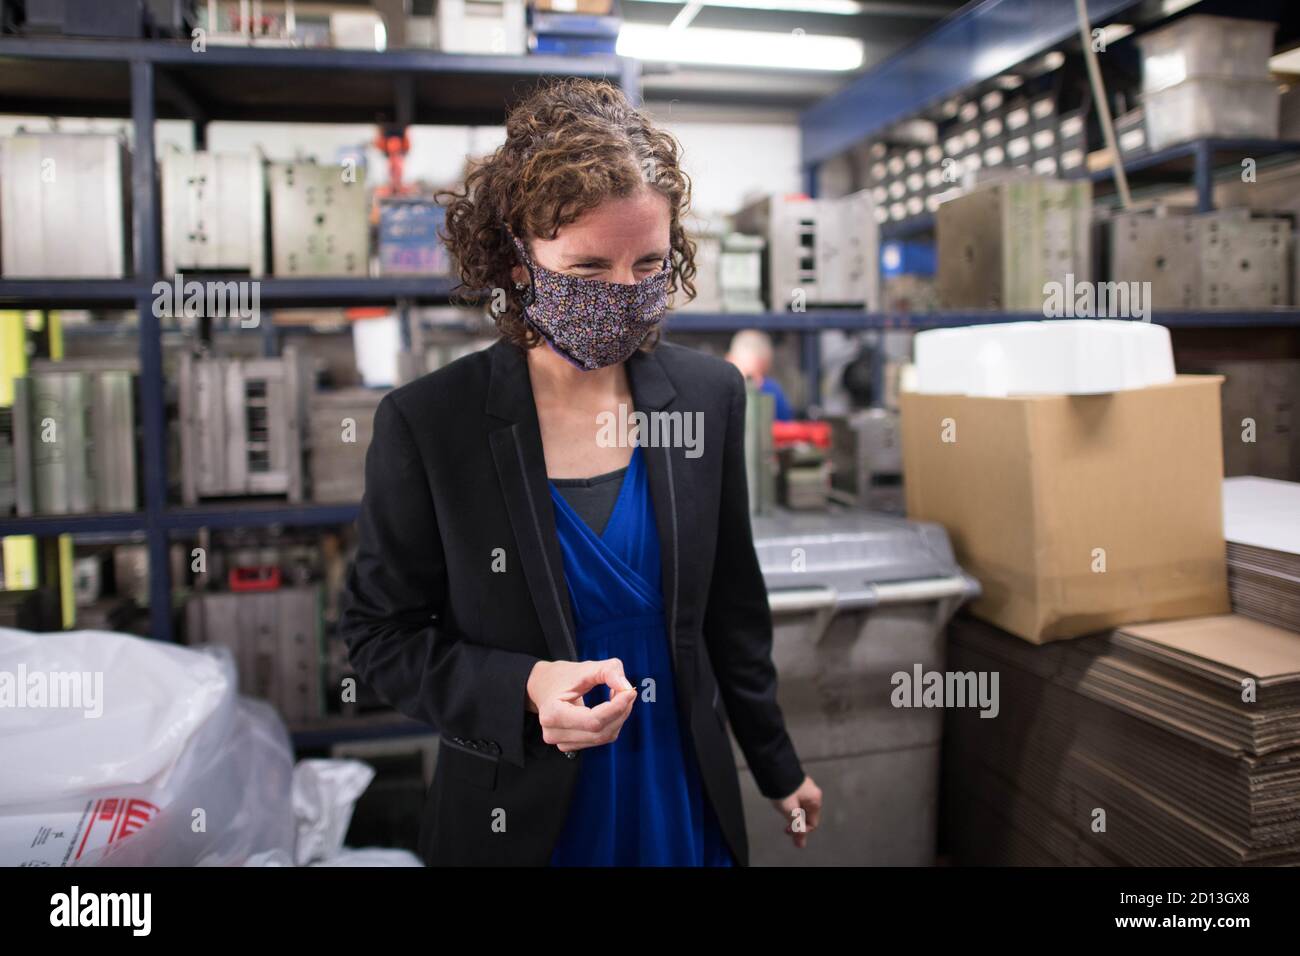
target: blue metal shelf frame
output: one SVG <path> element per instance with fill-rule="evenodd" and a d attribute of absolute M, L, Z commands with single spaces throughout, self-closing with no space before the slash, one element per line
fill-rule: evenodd
<path fill-rule="evenodd" d="M 165 507 L 151 524 L 147 510 L 133 513 L 57 515 L 0 518 L 0 537 L 23 534 L 41 536 L 65 534 L 151 532 L 158 527 L 162 529 L 164 538 L 174 532 L 194 531 L 205 528 L 226 530 L 247 527 L 323 527 L 353 523 L 359 512 L 359 503 L 320 503 L 242 502 L 211 504 L 189 507 Z"/>
<path fill-rule="evenodd" d="M 173 640 L 169 546 L 163 523 L 168 493 L 165 406 L 160 320 L 152 310 L 153 292 L 141 286 L 137 290 L 136 307 L 140 325 L 139 345 L 140 359 L 139 391 L 143 431 L 143 469 L 149 569 L 149 604 L 151 633 L 158 639 Z M 161 271 L 160 226 L 161 216 L 155 165 L 155 65 L 146 59 L 131 61 L 131 108 L 135 143 L 131 154 L 135 275 L 156 277 Z"/>
<path fill-rule="evenodd" d="M 1233 139 L 1205 138 L 1174 145 L 1146 155 L 1135 157 L 1124 162 L 1124 170 L 1130 174 L 1156 169 L 1181 159 L 1191 158 L 1193 162 L 1192 182 L 1197 194 L 1197 208 L 1201 213 L 1214 210 L 1213 193 L 1217 156 L 1233 156 L 1237 161 L 1249 157 L 1263 157 L 1286 153 L 1300 153 L 1300 142 L 1281 140 Z M 1114 173 L 1109 166 L 1103 169 L 1084 174 L 1095 183 L 1113 179 Z"/>
<path fill-rule="evenodd" d="M 0 517 L 0 537 L 17 535 L 51 536 L 65 534 L 96 533 L 128 533 L 146 530 L 146 519 L 143 513 L 115 513 L 109 514 L 45 515 L 25 517 Z"/>
<path fill-rule="evenodd" d="M 618 79 L 620 83 L 639 75 L 639 62 L 610 54 L 569 57 L 554 55 L 466 54 L 407 48 L 378 51 L 316 47 L 308 48 L 209 44 L 204 51 L 193 51 L 190 40 L 92 39 L 61 37 L 24 37 L 0 36 L 0 57 L 117 63 L 148 63 L 167 66 L 315 69 L 393 74 L 480 75 L 514 75 L 525 79 L 543 76 L 574 76 Z"/>
<path fill-rule="evenodd" d="M 354 719 L 340 717 L 308 722 L 291 724 L 289 728 L 295 750 L 328 747 L 336 743 L 371 739 L 434 735 L 438 732 L 428 725 L 405 717 L 397 712 L 390 714 L 365 715 Z"/>
<path fill-rule="evenodd" d="M 340 306 L 377 305 L 404 302 L 412 304 L 447 304 L 456 290 L 456 280 L 440 276 L 386 276 L 376 277 L 256 278 L 261 305 L 282 308 L 323 305 Z M 152 304 L 154 284 L 132 278 L 96 280 L 74 279 L 0 279 L 0 308 L 135 308 L 143 298 Z M 247 275 L 224 276 L 205 274 L 200 277 L 204 281 L 251 281 Z M 171 285 L 171 277 L 162 276 L 154 281 Z"/>
<path fill-rule="evenodd" d="M 204 528 L 215 529 L 228 529 L 283 526 L 311 527 L 349 524 L 356 520 L 359 510 L 359 503 L 293 504 L 279 502 L 266 504 L 241 502 L 223 505 L 214 504 L 183 508 L 172 508 L 163 516 L 163 523 L 168 531 L 190 531 Z"/>
<path fill-rule="evenodd" d="M 154 283 L 171 279 L 161 275 L 161 220 L 154 129 L 160 93 L 186 103 L 201 149 L 208 119 L 200 105 L 162 69 L 177 66 L 259 69 L 308 69 L 389 74 L 395 77 L 393 115 L 404 125 L 414 116 L 414 76 L 434 75 L 465 83 L 488 77 L 584 76 L 618 81 L 631 101 L 640 104 L 640 63 L 620 57 L 478 56 L 415 50 L 370 51 L 211 46 L 201 54 L 182 42 L 0 37 L 0 62 L 37 60 L 123 64 L 129 69 L 129 114 L 134 143 L 131 159 L 133 278 L 98 280 L 0 280 L 0 306 L 39 308 L 87 306 L 132 307 L 138 312 L 144 506 L 141 512 L 128 514 L 50 516 L 0 519 L 0 535 L 116 534 L 145 533 L 149 556 L 150 633 L 155 639 L 174 640 L 169 545 L 173 533 L 199 529 L 284 525 L 338 525 L 356 520 L 357 504 L 173 507 L 168 503 L 165 409 L 161 321 L 152 311 Z M 272 305 L 348 304 L 445 302 L 452 291 L 451 279 L 421 277 L 287 279 L 273 277 L 260 280 L 261 302 Z M 0 103 L 0 111 L 13 111 L 23 103 L 12 97 Z"/>

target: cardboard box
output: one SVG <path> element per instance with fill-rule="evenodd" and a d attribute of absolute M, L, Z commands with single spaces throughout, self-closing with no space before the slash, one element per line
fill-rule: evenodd
<path fill-rule="evenodd" d="M 960 564 L 983 584 L 983 596 L 970 607 L 974 614 L 1036 644 L 1132 623 L 1229 612 L 1222 519 L 1223 460 L 1220 433 L 1220 376 L 1179 376 L 1173 383 L 1100 395 L 987 398 L 905 392 L 900 397 L 906 503 L 909 518 L 938 522 L 948 530 Z"/>
<path fill-rule="evenodd" d="M 538 10 L 561 13 L 578 13 L 590 15 L 606 15 L 610 13 L 613 7 L 613 0 L 532 0 L 532 5 Z"/>

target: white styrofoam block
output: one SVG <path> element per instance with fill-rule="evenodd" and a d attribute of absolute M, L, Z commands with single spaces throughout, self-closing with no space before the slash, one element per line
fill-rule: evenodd
<path fill-rule="evenodd" d="M 358 371 L 366 387 L 390 387 L 396 385 L 399 377 L 399 356 L 402 350 L 400 323 L 396 315 L 359 319 L 352 322 L 353 340 Z"/>
<path fill-rule="evenodd" d="M 916 391 L 934 394 L 961 394 L 993 397 L 1040 394 L 1096 394 L 1143 387 L 1172 381 L 1175 373 L 1168 328 L 1130 320 L 1085 319 L 1032 321 L 924 331 L 915 336 Z"/>
<path fill-rule="evenodd" d="M 1300 514 L 1300 483 L 1249 476 L 1225 478 L 1223 501 L 1225 539 L 1230 542 L 1293 554 L 1300 554 L 1300 521 L 1294 519 Z M 1284 519 L 1287 514 L 1294 516 L 1291 520 Z"/>

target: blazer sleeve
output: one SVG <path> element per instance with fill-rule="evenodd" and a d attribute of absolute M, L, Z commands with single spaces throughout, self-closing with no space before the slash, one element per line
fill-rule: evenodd
<path fill-rule="evenodd" d="M 744 381 L 738 369 L 730 365 L 732 377 L 725 437 L 718 543 L 703 627 L 705 641 L 731 726 L 762 795 L 777 800 L 793 794 L 805 777 L 788 732 L 777 700 L 777 674 L 772 658 L 773 629 L 766 588 L 755 550 L 750 520 L 744 446 L 745 402 Z"/>
<path fill-rule="evenodd" d="M 405 418 L 389 394 L 376 408 L 372 441 L 365 461 L 365 489 L 358 522 L 359 542 L 341 600 L 341 632 L 357 675 L 385 702 L 408 717 L 430 724 L 441 733 L 496 743 L 503 759 L 523 767 L 527 680 L 538 657 L 473 643 L 447 626 L 444 613 L 448 594 L 448 575 L 435 508 L 421 456 Z"/>

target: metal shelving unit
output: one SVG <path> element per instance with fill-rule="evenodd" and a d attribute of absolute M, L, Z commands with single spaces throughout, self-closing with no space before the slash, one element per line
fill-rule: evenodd
<path fill-rule="evenodd" d="M 0 306 L 11 308 L 133 307 L 138 315 L 144 509 L 134 514 L 46 516 L 0 519 L 0 534 L 144 533 L 148 544 L 150 575 L 150 633 L 157 639 L 174 640 L 168 549 L 172 533 L 199 529 L 287 525 L 333 526 L 355 520 L 358 505 L 260 503 L 182 508 L 168 502 L 161 320 L 152 311 L 153 285 L 171 280 L 162 274 L 160 205 L 156 172 L 155 120 L 177 118 L 193 123 L 197 148 L 205 147 L 207 123 L 218 120 L 245 121 L 471 125 L 500 124 L 507 105 L 523 97 L 538 81 L 561 76 L 603 78 L 619 84 L 632 101 L 640 103 L 640 64 L 617 56 L 479 56 L 416 50 L 372 51 L 215 46 L 196 52 L 188 42 L 0 37 L 0 110 L 9 114 L 128 118 L 132 129 L 131 185 L 134 265 L 132 278 L 96 280 L 0 280 Z M 274 306 L 445 303 L 452 280 L 420 277 L 288 279 L 268 277 L 260 282 L 261 303 Z"/>
<path fill-rule="evenodd" d="M 537 80 L 564 75 L 611 79 L 639 102 L 639 63 L 610 55 L 580 58 L 458 55 L 416 50 L 370 51 L 213 46 L 199 52 L 182 42 L 0 37 L 0 106 L 5 112 L 130 118 L 135 142 L 132 164 L 135 276 L 101 280 L 0 280 L 0 306 L 21 308 L 134 307 L 140 323 L 128 331 L 139 336 L 145 508 L 137 514 L 54 516 L 0 520 L 0 535 L 145 532 L 150 547 L 152 634 L 172 638 L 167 546 L 172 533 L 211 527 L 341 524 L 355 520 L 357 505 L 252 503 L 181 508 L 167 502 L 161 341 L 165 330 L 151 308 L 153 285 L 161 280 L 160 209 L 155 175 L 154 120 L 177 117 L 192 122 L 201 149 L 209 122 L 218 120 L 476 124 L 500 122 L 504 106 L 524 95 Z M 801 120 L 803 169 L 811 188 L 819 164 L 892 123 L 1062 43 L 1075 32 L 1073 0 L 988 0 L 963 8 L 922 39 L 806 112 Z M 820 309 L 802 313 L 675 313 L 669 331 L 716 332 L 752 327 L 803 334 L 803 369 L 813 383 L 821 376 L 816 332 L 931 328 L 1035 318 L 1031 315 L 966 311 L 908 315 Z M 452 279 L 412 277 L 289 279 L 266 276 L 260 283 L 261 302 L 271 307 L 445 303 L 452 292 Z M 1203 205 L 1210 201 L 1215 166 L 1225 155 L 1266 155 L 1300 151 L 1300 144 L 1201 139 L 1129 161 L 1125 167 L 1135 174 L 1190 175 Z M 1244 313 L 1198 312 L 1157 314 L 1153 321 L 1173 327 L 1300 327 L 1300 309 Z M 882 239 L 933 230 L 932 214 L 883 226 Z M 1135 4 L 1129 0 L 1092 0 L 1088 6 L 1095 22 L 1106 22 Z M 256 331 L 267 336 L 298 331 L 288 327 Z M 1109 170 L 1089 174 L 1096 183 L 1109 179 Z M 75 335 L 106 331 L 88 328 L 69 331 Z"/>
<path fill-rule="evenodd" d="M 889 129 L 894 124 L 923 114 L 943 100 L 981 85 L 1031 59 L 1077 39 L 1078 23 L 1074 0 L 985 0 L 964 6 L 924 36 L 804 112 L 800 118 L 801 165 L 805 194 L 816 196 L 819 166 Z M 1196 190 L 1198 211 L 1212 211 L 1216 171 L 1247 156 L 1261 158 L 1300 153 L 1300 142 L 1205 137 L 1125 160 L 1124 167 L 1138 185 L 1188 181 Z M 1275 309 L 1250 312 L 1210 312 L 1165 313 L 1152 319 L 1170 327 L 1297 328 L 1300 309 Z M 837 316 L 821 327 L 860 329 L 921 328 L 1042 318 L 1035 314 L 941 312 L 930 315 L 899 317 L 865 317 L 859 325 L 847 325 Z M 1163 14 L 1140 0 L 1087 0 L 1091 24 L 1096 28 L 1134 13 L 1141 19 L 1159 19 Z M 935 214 L 928 212 L 882 225 L 880 235 L 884 241 L 934 234 Z M 817 336 L 805 335 L 802 364 L 809 383 L 817 384 L 821 375 Z M 1113 169 L 1079 172 L 1099 184 L 1113 180 Z"/>
<path fill-rule="evenodd" d="M 894 124 L 926 110 L 943 99 L 984 83 L 1030 58 L 1047 52 L 1078 34 L 1078 22 L 1074 0 L 985 0 L 965 5 L 924 36 L 804 112 L 800 119 L 802 165 L 807 192 L 814 195 L 817 167 Z M 1087 7 L 1093 25 L 1103 25 L 1129 9 L 1140 5 L 1142 0 L 1089 0 Z"/>
<path fill-rule="evenodd" d="M 309 748 L 323 748 L 339 742 L 401 737 L 430 735 L 436 732 L 427 725 L 408 718 L 395 711 L 389 712 L 380 711 L 353 717 L 340 716 L 305 722 L 290 722 L 289 731 L 296 751 Z"/>

